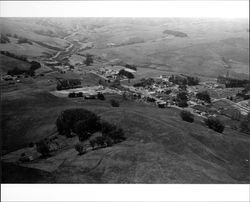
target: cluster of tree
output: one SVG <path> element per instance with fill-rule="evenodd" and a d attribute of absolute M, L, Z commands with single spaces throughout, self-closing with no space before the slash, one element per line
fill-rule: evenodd
<path fill-rule="evenodd" d="M 179 92 L 176 97 L 176 101 L 178 106 L 181 107 L 186 107 L 189 105 L 187 103 L 188 99 L 187 92 L 183 91 L 181 92 Z"/>
<path fill-rule="evenodd" d="M 128 78 L 129 79 L 133 79 L 134 77 L 134 75 L 130 72 L 127 71 L 123 69 L 121 69 L 118 74 L 120 76 L 124 76 Z"/>
<path fill-rule="evenodd" d="M 65 135 L 63 136 L 71 137 L 72 136 L 72 132 L 79 135 L 79 139 L 83 140 L 88 138 L 90 133 L 94 132 L 99 130 L 100 126 L 100 118 L 94 113 L 85 109 L 81 108 L 75 108 L 71 109 L 68 109 L 62 112 L 61 113 L 58 117 L 56 121 L 56 123 L 57 129 L 60 135 Z"/>
<path fill-rule="evenodd" d="M 194 77 L 183 75 L 185 76 L 175 75 L 171 75 L 169 79 L 169 81 L 175 84 L 180 85 L 185 85 L 194 86 L 199 84 L 200 80 L 198 77 Z"/>
<path fill-rule="evenodd" d="M 112 107 L 119 107 L 120 105 L 119 101 L 112 99 L 110 101 Z"/>
<path fill-rule="evenodd" d="M 135 65 L 126 64 L 125 67 L 129 69 L 131 69 L 137 71 L 137 69 Z"/>
<path fill-rule="evenodd" d="M 71 98 L 79 97 L 83 97 L 83 93 L 82 92 L 74 93 L 76 92 L 72 92 L 68 94 L 68 97 Z"/>
<path fill-rule="evenodd" d="M 10 43 L 10 41 L 7 35 L 1 34 L 0 39 L 0 43 L 3 44 Z"/>
<path fill-rule="evenodd" d="M 26 43 L 32 45 L 33 43 L 28 39 L 23 37 L 19 37 L 18 42 L 18 44 L 21 44 Z"/>
<path fill-rule="evenodd" d="M 28 62 L 27 57 L 21 55 L 17 55 L 13 53 L 11 53 L 7 51 L 0 51 L 1 54 L 6 56 L 14 58 L 20 60 L 27 62 L 27 60 Z"/>
<path fill-rule="evenodd" d="M 155 82 L 153 78 L 148 78 L 146 79 L 144 78 L 140 80 L 141 81 L 135 84 L 134 83 L 134 87 L 143 87 L 150 86 Z"/>
<path fill-rule="evenodd" d="M 123 130 L 115 125 L 110 123 L 106 121 L 101 121 L 99 116 L 92 112 L 85 109 L 79 108 L 75 108 L 73 109 L 69 109 L 62 112 L 57 119 L 56 123 L 58 131 L 60 135 L 64 135 L 70 138 L 72 132 L 78 135 L 80 142 L 86 141 L 90 138 L 93 133 L 100 131 L 102 135 L 101 137 L 96 137 L 89 141 L 93 149 L 97 146 L 111 146 L 116 143 L 126 140 Z M 80 154 L 85 152 L 83 145 L 77 144 L 75 148 Z"/>
<path fill-rule="evenodd" d="M 93 55 L 87 54 L 86 57 L 85 62 L 84 60 L 84 64 L 87 66 L 90 66 L 93 62 Z"/>
<path fill-rule="evenodd" d="M 57 84 L 57 90 L 62 90 L 74 88 L 82 86 L 81 85 L 81 80 L 79 79 L 63 79 L 62 81 L 62 79 L 58 81 Z"/>
<path fill-rule="evenodd" d="M 35 61 L 33 61 L 29 63 L 31 64 L 31 65 L 29 69 L 25 70 L 26 69 L 20 69 L 17 67 L 13 68 L 15 69 L 9 70 L 8 70 L 7 74 L 12 76 L 17 75 L 26 74 L 24 75 L 34 76 L 35 74 L 35 70 L 41 67 L 40 63 Z"/>
<path fill-rule="evenodd" d="M 98 136 L 90 140 L 90 144 L 93 150 L 94 149 L 97 147 L 103 147 L 108 146 L 106 147 L 112 146 L 112 145 L 123 141 L 126 139 L 124 133 L 123 129 L 118 127 L 117 126 L 106 121 L 102 121 L 100 125 L 100 131 L 102 135 L 100 136 Z"/>
<path fill-rule="evenodd" d="M 201 80 L 197 77 L 193 77 L 187 76 L 187 85 L 192 86 L 198 85 L 200 81 Z"/>
<path fill-rule="evenodd" d="M 218 119 L 214 117 L 207 117 L 209 118 L 205 119 L 205 123 L 208 127 L 217 132 L 222 133 L 225 127 L 223 123 Z"/>
<path fill-rule="evenodd" d="M 209 93 L 206 91 L 202 91 L 204 92 L 198 92 L 196 95 L 197 99 L 203 100 L 204 101 L 208 103 L 211 103 L 211 99 Z"/>
<path fill-rule="evenodd" d="M 249 85 L 249 80 L 243 80 L 231 78 L 227 77 L 219 76 L 217 78 L 217 82 L 223 84 L 225 84 L 226 88 L 230 88 L 245 87 L 248 83 Z"/>
<path fill-rule="evenodd" d="M 180 115 L 182 119 L 182 120 L 192 123 L 194 120 L 194 116 L 191 112 L 184 110 L 182 111 L 181 111 Z"/>

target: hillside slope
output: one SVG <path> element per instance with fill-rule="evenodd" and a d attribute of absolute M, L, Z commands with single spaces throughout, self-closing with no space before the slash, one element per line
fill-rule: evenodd
<path fill-rule="evenodd" d="M 143 105 L 128 101 L 122 102 L 121 108 L 112 108 L 109 103 L 109 100 L 103 101 L 87 101 L 79 103 L 77 102 L 65 102 L 59 108 L 52 96 L 47 102 L 51 108 L 47 111 L 50 115 L 48 118 L 43 112 L 36 119 L 41 120 L 42 116 L 46 116 L 43 120 L 38 122 L 34 121 L 30 122 L 29 132 L 25 136 L 29 135 L 29 140 L 36 139 L 37 133 L 42 131 L 40 127 L 51 125 L 44 134 L 48 134 L 49 130 L 53 130 L 53 123 L 60 110 L 71 107 L 82 107 L 98 113 L 103 119 L 108 120 L 121 126 L 126 132 L 127 140 L 111 147 L 91 151 L 84 155 L 79 156 L 74 148 L 63 151 L 59 154 L 46 160 L 46 161 L 59 163 L 61 165 L 54 171 L 48 174 L 47 172 L 29 169 L 36 177 L 33 182 L 74 183 L 249 183 L 249 148 L 250 138 L 227 128 L 223 134 L 216 133 L 203 125 L 198 118 L 192 123 L 183 122 L 179 116 L 179 111 L 175 109 L 159 109 L 152 106 Z M 26 175 L 27 171 L 21 173 L 13 179 L 12 172 L 6 172 L 6 169 L 15 171 L 14 167 L 8 165 L 3 168 L 6 173 L 5 177 L 5 181 L 16 181 L 25 182 L 29 181 Z M 37 109 L 41 110 L 42 105 L 37 102 Z M 33 109 L 34 113 L 38 110 Z M 48 97 L 43 95 L 44 98 Z"/>

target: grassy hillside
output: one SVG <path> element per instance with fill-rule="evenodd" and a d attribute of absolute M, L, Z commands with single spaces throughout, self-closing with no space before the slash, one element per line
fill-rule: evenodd
<path fill-rule="evenodd" d="M 66 34 L 67 30 L 64 30 L 63 27 L 58 27 L 52 24 L 45 24 L 39 23 L 42 19 L 36 19 L 28 18 L 30 19 L 14 18 L 0 18 L 1 34 L 7 35 L 6 34 L 10 35 L 9 39 L 11 43 L 1 44 L 1 50 L 8 51 L 18 54 L 25 55 L 32 57 L 37 56 L 41 56 L 47 53 L 52 55 L 55 50 L 53 49 L 61 49 L 65 48 L 68 44 L 63 38 Z M 28 43 L 20 44 L 17 43 L 18 40 L 14 37 L 15 35 L 20 38 L 21 37 L 26 38 L 32 42 L 32 44 L 26 44 Z M 54 47 L 49 49 L 48 46 Z M 41 42 L 39 44 L 35 42 Z"/>
<path fill-rule="evenodd" d="M 15 68 L 16 67 L 17 67 L 22 70 L 28 70 L 30 67 L 30 63 L 26 62 L 10 57 L 0 54 L 0 67 L 1 67 L 0 69 L 1 73 L 5 73 L 9 70 L 11 70 Z"/>
<path fill-rule="evenodd" d="M 161 109 L 151 106 L 139 104 L 128 101 L 121 101 L 121 106 L 118 108 L 111 107 L 109 101 L 114 96 L 108 97 L 106 101 L 85 101 L 78 102 L 67 99 L 56 98 L 46 93 L 40 93 L 25 99 L 14 100 L 3 103 L 3 109 L 8 107 L 8 111 L 3 110 L 4 135 L 4 144 L 17 147 L 21 143 L 27 143 L 30 141 L 36 141 L 54 131 L 54 123 L 60 111 L 67 108 L 76 107 L 81 107 L 88 109 L 97 113 L 104 119 L 117 124 L 123 128 L 127 137 L 126 141 L 109 148 L 105 148 L 89 152 L 85 155 L 79 156 L 74 148 L 63 151 L 56 157 L 51 157 L 51 159 L 65 159 L 57 170 L 51 173 L 46 173 L 31 169 L 30 171 L 35 177 L 33 182 L 78 183 L 247 183 L 249 179 L 249 163 L 245 160 L 249 160 L 249 137 L 238 133 L 227 128 L 223 134 L 217 133 L 209 129 L 202 124 L 200 119 L 196 118 L 194 123 L 183 122 L 179 116 L 179 111 L 175 109 Z M 18 180 L 21 182 L 30 182 L 26 175 L 27 171 L 20 171 L 19 175 L 11 176 L 11 172 L 6 172 L 5 181 Z M 14 167 L 11 166 L 12 173 L 16 171 Z M 9 170 L 8 164 L 5 168 Z M 116 99 L 122 99 L 117 96 Z"/>
<path fill-rule="evenodd" d="M 93 33 L 86 34 L 89 40 L 94 42 L 96 48 L 92 49 L 91 52 L 109 59 L 113 59 L 118 58 L 123 60 L 128 63 L 134 63 L 138 65 L 146 64 L 159 66 L 168 71 L 172 71 L 197 74 L 216 77 L 219 74 L 225 74 L 229 65 L 231 76 L 236 77 L 247 78 L 249 62 L 249 34 L 246 30 L 249 26 L 247 20 L 243 20 L 201 19 L 155 19 L 157 20 L 148 19 L 148 21 L 141 19 L 136 20 L 128 19 L 129 20 L 121 19 L 119 20 L 113 20 L 113 24 L 104 25 L 100 28 L 96 28 Z M 173 33 L 180 33 L 187 34 L 187 37 L 181 38 L 177 36 L 166 36 L 163 32 L 167 30 Z M 140 43 L 127 43 L 132 37 L 138 37 Z M 115 47 L 107 47 L 107 43 L 114 43 Z"/>

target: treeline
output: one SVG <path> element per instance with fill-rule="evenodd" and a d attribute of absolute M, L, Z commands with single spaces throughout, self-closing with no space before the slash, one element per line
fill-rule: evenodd
<path fill-rule="evenodd" d="M 24 75 L 34 76 L 35 74 L 35 70 L 40 68 L 41 66 L 41 64 L 39 62 L 33 61 L 29 64 L 31 64 L 30 68 L 28 70 L 20 69 L 17 67 L 13 68 L 15 69 L 9 70 L 8 70 L 7 74 L 12 76 L 17 75 L 26 74 Z"/>
<path fill-rule="evenodd" d="M 23 37 L 19 37 L 18 41 L 16 42 L 19 44 L 27 43 L 28 44 L 32 45 L 33 43 L 28 39 Z"/>
<path fill-rule="evenodd" d="M 81 80 L 79 79 L 62 79 L 58 80 L 58 81 L 56 89 L 58 90 L 62 90 L 76 88 L 81 86 Z"/>
<path fill-rule="evenodd" d="M 6 56 L 14 58 L 20 60 L 27 62 L 28 62 L 27 57 L 26 57 L 22 55 L 17 55 L 13 53 L 11 53 L 7 51 L 0 51 L 1 54 Z"/>
<path fill-rule="evenodd" d="M 150 78 L 146 79 L 144 78 L 140 80 L 141 81 L 133 85 L 135 87 L 143 87 L 150 86 L 155 82 L 153 78 Z"/>
<path fill-rule="evenodd" d="M 198 77 L 194 77 L 183 75 L 184 76 L 175 75 L 171 75 L 169 79 L 169 81 L 175 84 L 180 85 L 185 85 L 194 86 L 199 84 L 200 80 Z"/>
<path fill-rule="evenodd" d="M 121 69 L 118 74 L 120 76 L 124 76 L 128 78 L 129 79 L 133 79 L 134 77 L 134 75 L 130 72 L 127 71 L 123 69 Z"/>
<path fill-rule="evenodd" d="M 220 76 L 217 77 L 217 82 L 223 84 L 225 84 L 226 88 L 232 88 L 243 87 L 250 83 L 249 80 L 243 80 L 231 78 Z"/>
<path fill-rule="evenodd" d="M 137 71 L 137 69 L 135 65 L 126 64 L 125 67 L 129 69 L 131 69 Z"/>

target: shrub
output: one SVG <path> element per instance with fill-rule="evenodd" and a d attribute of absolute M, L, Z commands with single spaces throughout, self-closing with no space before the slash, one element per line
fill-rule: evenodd
<path fill-rule="evenodd" d="M 57 84 L 57 90 L 63 90 L 67 89 L 76 88 L 81 86 L 81 80 L 79 79 L 60 79 Z"/>
<path fill-rule="evenodd" d="M 45 140 L 43 140 L 37 143 L 36 144 L 37 151 L 42 154 L 43 157 L 47 157 L 51 155 L 50 154 L 49 143 Z"/>
<path fill-rule="evenodd" d="M 204 101 L 208 103 L 211 103 L 211 99 L 210 96 L 207 91 L 202 91 L 204 92 L 200 92 L 196 94 L 196 97 L 199 99 Z"/>
<path fill-rule="evenodd" d="M 95 139 L 90 140 L 90 144 L 93 150 L 95 149 L 95 146 L 102 147 L 106 146 L 108 147 L 112 146 L 114 141 L 110 138 L 106 136 L 99 136 L 97 137 L 93 138 Z"/>
<path fill-rule="evenodd" d="M 178 106 L 183 108 L 188 106 L 188 105 L 187 101 L 183 100 L 179 101 L 177 103 Z"/>
<path fill-rule="evenodd" d="M 27 43 L 31 45 L 33 44 L 31 41 L 26 38 L 20 37 L 18 40 L 18 44 Z"/>
<path fill-rule="evenodd" d="M 121 69 L 118 74 L 121 76 L 124 76 L 128 78 L 129 79 L 133 79 L 134 77 L 134 75 L 130 72 L 127 71 L 123 69 Z"/>
<path fill-rule="evenodd" d="M 83 93 L 82 92 L 78 92 L 77 95 L 77 97 L 83 97 Z"/>
<path fill-rule="evenodd" d="M 57 129 L 60 135 L 64 135 L 68 137 L 72 136 L 71 135 L 71 131 L 76 133 L 76 123 L 79 121 L 84 121 L 88 122 L 88 123 L 93 121 L 94 122 L 97 124 L 98 121 L 99 123 L 99 117 L 95 114 L 92 112 L 82 108 L 75 108 L 71 109 L 68 109 L 62 112 L 61 113 L 58 117 L 56 121 Z"/>
<path fill-rule="evenodd" d="M 192 123 L 194 120 L 194 116 L 191 112 L 187 111 L 183 111 L 185 110 L 181 111 L 180 115 L 182 119 L 182 120 Z"/>
<path fill-rule="evenodd" d="M 98 93 L 97 96 L 97 98 L 101 100 L 105 100 L 105 98 L 103 94 L 102 93 Z"/>
<path fill-rule="evenodd" d="M 84 62 L 85 65 L 88 66 L 92 64 L 93 62 L 93 60 L 92 55 L 88 54 L 86 56 L 86 60 Z"/>
<path fill-rule="evenodd" d="M 68 94 L 69 99 L 70 98 L 72 98 L 76 97 L 76 93 L 72 92 Z"/>
<path fill-rule="evenodd" d="M 112 99 L 111 101 L 110 99 L 111 106 L 114 107 L 119 107 L 120 105 L 121 104 L 117 101 Z"/>
<path fill-rule="evenodd" d="M 214 117 L 207 117 L 209 118 L 205 119 L 205 124 L 210 128 L 217 132 L 222 133 L 225 127 L 222 122 L 218 119 Z"/>
<path fill-rule="evenodd" d="M 79 155 L 81 155 L 85 153 L 86 153 L 86 149 L 81 143 L 77 143 L 75 146 L 75 150 L 77 151 Z"/>
<path fill-rule="evenodd" d="M 100 128 L 99 118 L 96 116 L 91 116 L 86 120 L 82 120 L 78 121 L 75 125 L 75 131 L 78 136 L 80 141 L 84 141 L 88 139 L 93 133 L 98 131 Z"/>
<path fill-rule="evenodd" d="M 30 142 L 29 145 L 30 148 L 34 147 L 35 144 L 32 142 Z"/>
<path fill-rule="evenodd" d="M 102 123 L 101 121 L 101 131 L 104 137 L 106 137 L 111 139 L 115 142 L 113 143 L 124 141 L 126 139 L 124 133 L 124 132 L 120 127 L 119 129 L 116 125 L 106 122 L 107 121 L 103 121 Z"/>

